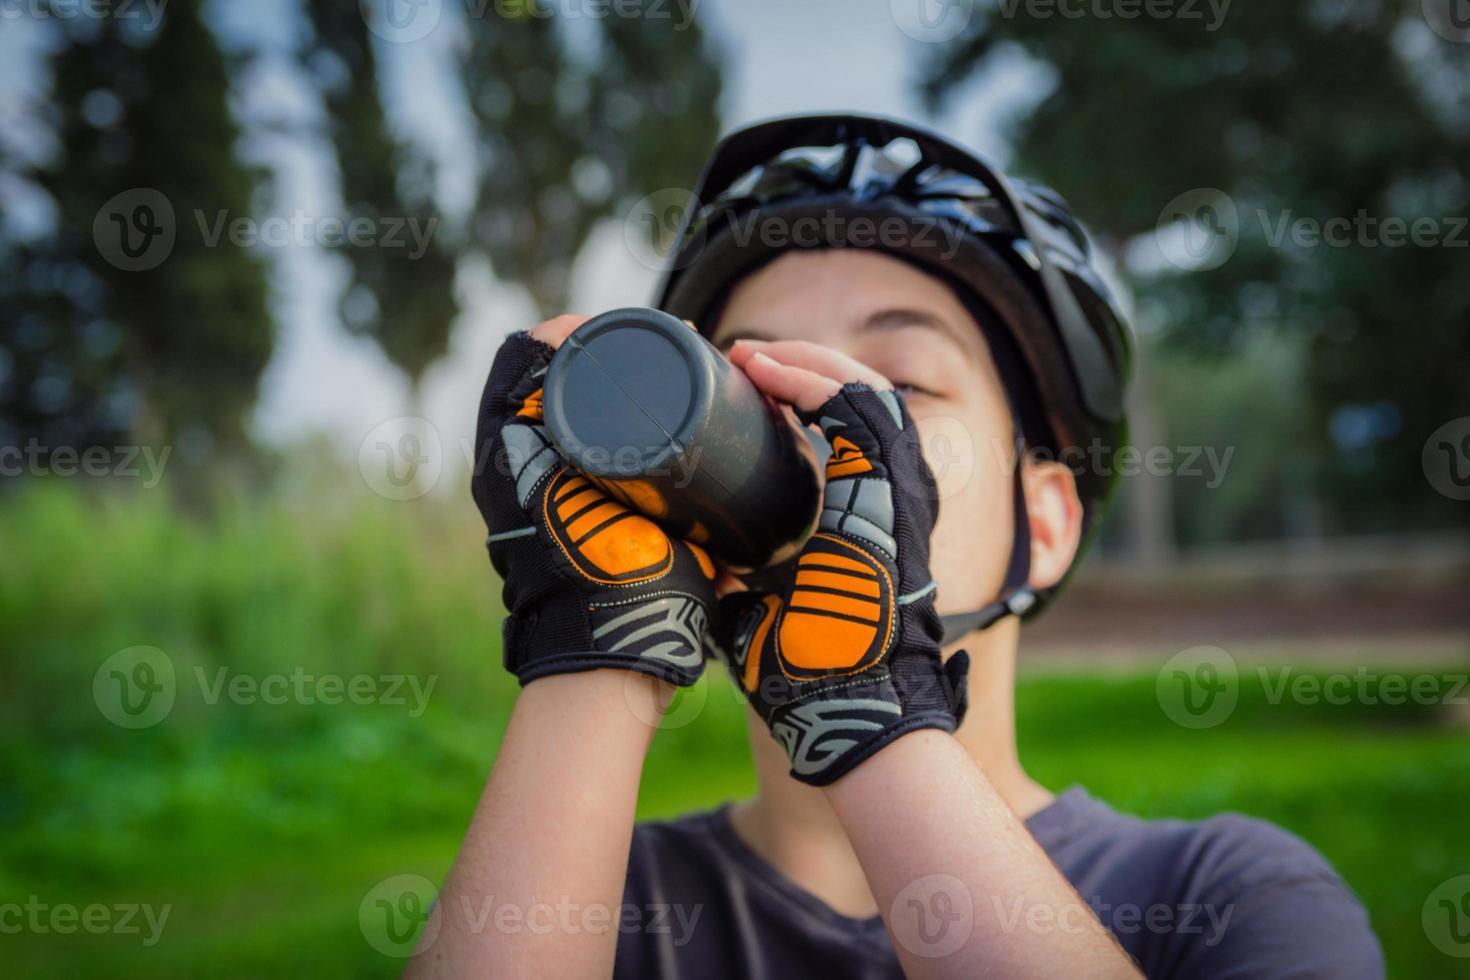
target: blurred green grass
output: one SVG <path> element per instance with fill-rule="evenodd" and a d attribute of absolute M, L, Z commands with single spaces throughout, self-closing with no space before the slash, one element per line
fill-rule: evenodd
<path fill-rule="evenodd" d="M 130 976 L 395 975 L 403 964 L 372 949 L 358 926 L 358 906 L 376 881 L 407 871 L 442 880 L 488 771 L 515 692 L 498 665 L 498 607 L 478 528 L 422 508 L 371 500 L 329 508 L 274 502 L 234 506 L 207 520 L 178 515 L 161 495 L 99 496 L 43 484 L 0 503 L 0 902 L 170 905 L 160 942 L 145 947 L 142 935 L 0 933 L 0 957 L 18 975 Z M 1202 817 L 1228 808 L 1275 821 L 1317 845 L 1366 901 L 1396 977 L 1441 977 L 1461 966 L 1429 945 L 1419 921 L 1424 900 L 1439 881 L 1469 871 L 1470 741 L 1433 706 L 1272 704 L 1256 674 L 1243 674 L 1239 705 L 1226 724 L 1200 732 L 1174 726 L 1158 708 L 1152 671 L 1024 677 L 1017 706 L 1024 760 L 1034 776 L 1056 790 L 1077 782 L 1118 807 L 1148 816 Z M 747 794 L 753 789 L 740 700 L 717 668 L 690 694 L 689 722 L 660 733 L 639 794 L 642 817 L 670 816 Z M 411 674 L 436 681 L 426 712 L 413 718 L 407 705 L 207 703 L 194 673 L 290 674 L 299 667 L 311 675 Z M 109 654 L 140 643 L 163 649 L 177 668 L 179 698 L 163 723 L 133 732 L 108 723 L 93 700 L 92 678 Z"/>

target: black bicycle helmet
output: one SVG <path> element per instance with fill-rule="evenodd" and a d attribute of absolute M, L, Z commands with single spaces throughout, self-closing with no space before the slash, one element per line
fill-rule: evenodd
<path fill-rule="evenodd" d="M 923 128 L 875 116 L 844 114 L 784 117 L 740 129 L 720 141 L 701 176 L 671 250 L 654 305 L 711 332 L 732 287 L 744 277 L 792 248 L 872 247 L 912 263 L 949 283 L 985 329 L 1025 440 L 1054 453 L 1116 447 L 1127 437 L 1123 401 L 1131 360 L 1130 332 L 1092 261 L 1088 235 L 1059 195 L 1040 185 L 1006 178 L 977 155 Z M 1007 588 L 998 601 L 973 613 L 945 618 L 950 637 L 988 625 L 1007 613 L 1035 612 L 1056 589 L 1037 596 L 1028 588 L 1029 546 L 1025 520 L 1019 518 Z M 1075 466 L 1084 514 L 1084 547 L 1112 492 L 1116 474 Z M 1025 507 L 1017 476 L 1017 508 Z"/>

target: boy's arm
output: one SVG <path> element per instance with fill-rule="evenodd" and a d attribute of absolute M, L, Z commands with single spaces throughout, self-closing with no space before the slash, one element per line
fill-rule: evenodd
<path fill-rule="evenodd" d="M 927 728 L 902 736 L 824 789 L 861 863 L 908 978 L 997 976 L 1010 977 L 1140 977 L 1138 970 L 1086 904 L 1056 868 L 957 741 L 946 733 Z"/>
<path fill-rule="evenodd" d="M 844 452 L 829 459 L 821 528 L 798 557 L 795 581 L 781 597 L 734 597 L 728 646 L 752 703 L 791 755 L 793 776 L 824 789 L 863 867 L 908 977 L 1135 977 L 1142 976 L 950 733 L 964 713 L 965 653 L 942 662 L 927 544 L 937 512 L 937 495 L 905 407 L 884 378 L 840 352 L 800 341 L 737 342 L 730 356 L 762 390 L 820 424 L 829 441 L 844 440 Z"/>
<path fill-rule="evenodd" d="M 599 976 L 611 971 L 640 772 L 669 685 L 693 685 L 704 668 L 703 633 L 715 600 L 714 565 L 696 545 L 670 538 L 652 522 L 609 496 L 562 460 L 544 427 L 542 383 L 555 349 L 586 318 L 567 315 L 507 338 L 497 354 L 481 401 L 471 490 L 486 523 L 489 557 L 502 578 L 504 663 L 523 685 L 495 765 L 454 868 L 422 938 L 411 975 Z"/>
<path fill-rule="evenodd" d="M 492 772 L 452 870 L 407 973 L 411 977 L 452 976 L 610 976 L 641 769 L 662 711 L 662 681 L 622 670 L 606 669 L 548 677 L 526 687 L 518 698 Z"/>

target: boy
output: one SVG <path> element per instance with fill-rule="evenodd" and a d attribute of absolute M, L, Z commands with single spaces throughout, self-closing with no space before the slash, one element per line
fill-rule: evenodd
<path fill-rule="evenodd" d="M 820 524 L 774 593 L 745 592 L 696 544 L 672 539 L 564 466 L 541 428 L 539 374 L 553 350 L 585 317 L 560 317 L 507 340 L 486 383 L 473 490 L 487 522 L 492 560 L 505 581 L 507 665 L 524 683 L 491 777 L 411 972 L 500 976 L 1207 977 L 1381 977 L 1383 960 L 1362 907 L 1322 859 L 1296 837 L 1234 815 L 1192 824 L 1124 817 L 1075 787 L 1057 797 L 1026 776 L 1015 748 L 1013 690 L 1020 615 L 1045 603 L 1071 569 L 1108 495 L 1112 476 L 1064 464 L 1122 440 L 1128 338 L 1064 202 L 1040 187 L 1009 183 L 968 152 L 930 133 L 884 119 L 850 115 L 782 119 L 733 134 L 713 154 L 662 289 L 659 305 L 704 331 L 755 384 L 831 444 Z M 759 792 L 754 799 L 669 823 L 633 827 L 638 778 L 668 684 L 694 683 L 706 648 L 718 650 L 746 697 Z M 539 926 L 500 931 L 463 913 L 489 903 L 544 910 Z M 927 467 L 922 434 L 942 433 L 963 466 Z"/>

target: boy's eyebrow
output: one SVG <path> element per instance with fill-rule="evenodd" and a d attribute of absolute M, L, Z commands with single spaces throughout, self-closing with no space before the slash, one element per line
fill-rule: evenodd
<path fill-rule="evenodd" d="M 927 311 L 908 308 L 891 308 L 872 313 L 863 324 L 861 329 L 868 332 L 879 332 L 915 326 L 936 330 L 956 341 L 960 340 L 953 325 L 943 318 Z"/>
<path fill-rule="evenodd" d="M 918 327 L 931 329 L 943 334 L 953 341 L 964 346 L 953 324 L 942 317 L 927 311 L 910 308 L 889 308 L 872 313 L 861 323 L 859 330 L 863 332 L 881 332 L 910 327 Z M 750 327 L 738 327 L 721 333 L 715 347 L 723 352 L 728 350 L 736 341 L 744 339 L 766 341 L 779 339 L 762 330 Z"/>

